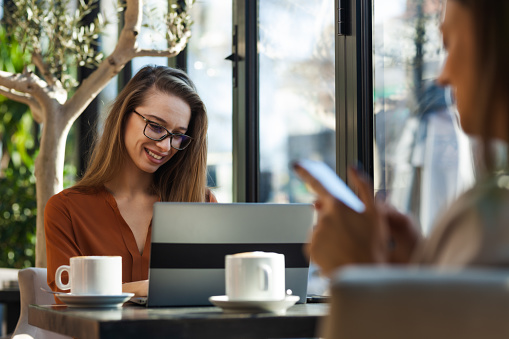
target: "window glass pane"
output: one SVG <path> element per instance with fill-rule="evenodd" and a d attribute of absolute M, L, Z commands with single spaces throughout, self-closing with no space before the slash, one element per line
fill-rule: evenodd
<path fill-rule="evenodd" d="M 287 202 L 309 202 L 313 199 L 300 180 L 296 178 L 290 167 L 291 162 L 300 158 L 310 158 L 324 161 L 335 169 L 335 157 L 334 40 L 334 1 L 326 0 L 313 1 L 303 0 L 259 0 L 259 51 L 260 143 L 260 201 Z"/>
<path fill-rule="evenodd" d="M 191 14 L 194 23 L 192 27 L 192 36 L 187 47 L 187 69 L 188 73 L 197 86 L 198 92 L 206 105 L 209 120 L 208 137 L 208 167 L 209 183 L 219 202 L 232 202 L 232 62 L 224 59 L 231 54 L 232 44 L 232 0 L 204 0 L 195 2 Z"/>
<path fill-rule="evenodd" d="M 101 46 L 105 59 L 113 52 L 118 41 L 119 29 L 119 25 L 118 21 L 119 15 L 117 12 L 118 8 L 118 0 L 101 0 L 101 13 L 108 18 L 113 18 L 104 31 L 105 33 L 101 35 L 101 41 L 100 48 Z M 119 91 L 118 86 L 118 80 L 116 75 L 100 93 L 98 97 L 99 99 L 99 104 L 100 114 L 98 124 L 98 129 L 102 134 L 105 119 L 106 119 L 110 106 L 116 97 Z"/>
<path fill-rule="evenodd" d="M 373 44 L 374 54 L 374 103 L 375 125 L 375 163 L 380 165 L 375 171 L 375 187 L 378 195 L 383 195 L 401 211 L 412 214 L 420 223 L 424 234 L 428 233 L 441 210 L 473 183 L 473 171 L 469 140 L 459 128 L 450 90 L 439 87 L 436 83 L 445 55 L 439 28 L 442 11 L 441 0 L 374 0 Z"/>
<path fill-rule="evenodd" d="M 169 2 L 166 0 L 145 0 L 143 12 L 143 22 L 137 42 L 140 48 L 147 49 L 163 50 L 167 49 L 168 43 L 165 37 L 164 31 L 165 33 L 164 17 L 168 10 Z M 132 74 L 135 75 L 140 69 L 146 65 L 168 65 L 168 58 L 164 57 L 138 57 L 131 60 L 132 70 Z"/>

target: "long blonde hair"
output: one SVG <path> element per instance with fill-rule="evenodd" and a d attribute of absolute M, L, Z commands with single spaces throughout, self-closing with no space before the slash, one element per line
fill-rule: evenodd
<path fill-rule="evenodd" d="M 82 178 L 74 187 L 79 190 L 86 191 L 94 191 L 100 189 L 120 171 L 125 160 L 129 156 L 125 148 L 124 133 L 127 119 L 136 107 L 142 105 L 149 90 L 153 88 L 160 92 L 174 95 L 185 101 L 191 107 L 191 117 L 187 133 L 194 139 L 186 149 L 179 151 L 166 163 L 159 168 L 154 174 L 153 191 L 160 196 L 161 201 L 188 202 L 204 202 L 208 191 L 206 187 L 206 166 L 207 146 L 206 135 L 208 123 L 205 106 L 198 94 L 193 83 L 183 71 L 164 66 L 145 66 L 133 77 L 118 95 L 105 122 L 104 129 L 102 136 L 94 148 L 87 169 Z"/>

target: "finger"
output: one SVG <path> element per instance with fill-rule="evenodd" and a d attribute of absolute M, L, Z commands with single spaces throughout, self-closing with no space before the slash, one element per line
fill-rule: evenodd
<path fill-rule="evenodd" d="M 369 180 L 363 175 L 353 168 L 348 168 L 349 176 L 354 184 L 358 189 L 358 193 L 360 198 L 366 206 L 366 208 L 373 209 L 375 208 L 374 201 L 374 193 L 371 181 Z"/>
<path fill-rule="evenodd" d="M 308 184 L 315 193 L 322 196 L 332 196 L 319 181 L 314 177 L 305 169 L 297 163 L 296 162 L 293 166 L 295 171 L 304 182 Z"/>

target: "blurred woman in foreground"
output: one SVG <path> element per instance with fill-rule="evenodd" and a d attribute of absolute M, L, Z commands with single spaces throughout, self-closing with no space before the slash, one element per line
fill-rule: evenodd
<path fill-rule="evenodd" d="M 337 268 L 349 264 L 378 263 L 412 263 L 445 267 L 484 266 L 499 266 L 509 264 L 509 171 L 494 172 L 490 143 L 495 140 L 509 141 L 509 1 L 463 0 L 448 0 L 445 15 L 441 28 L 445 47 L 448 52 L 448 57 L 438 81 L 441 86 L 451 86 L 454 92 L 463 130 L 470 135 L 480 137 L 483 143 L 486 173 L 473 188 L 464 194 L 447 210 L 427 239 L 420 239 L 409 217 L 382 203 L 375 203 L 371 184 L 354 170 L 350 170 L 349 175 L 359 192 L 360 197 L 366 206 L 365 212 L 357 214 L 327 192 L 321 184 L 300 167 L 296 166 L 295 170 L 318 194 L 317 203 L 318 221 L 307 250 L 313 260 L 321 267 L 324 274 L 329 275 Z"/>

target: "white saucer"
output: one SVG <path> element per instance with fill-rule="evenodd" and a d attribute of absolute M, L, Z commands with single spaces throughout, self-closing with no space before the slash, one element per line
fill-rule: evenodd
<path fill-rule="evenodd" d="M 123 303 L 130 299 L 135 293 L 124 293 L 120 295 L 80 295 L 68 293 L 63 293 L 55 295 L 69 307 L 94 308 L 100 307 L 101 308 L 116 308 L 121 307 Z"/>
<path fill-rule="evenodd" d="M 273 301 L 274 300 L 258 301 L 229 301 L 228 296 L 222 295 L 224 296 L 213 296 L 209 298 L 209 301 L 216 306 L 221 307 L 224 312 L 232 313 L 243 312 L 271 312 L 279 314 L 285 314 L 287 309 L 295 304 L 300 298 L 299 296 L 291 295 L 287 295 L 285 299 Z"/>

